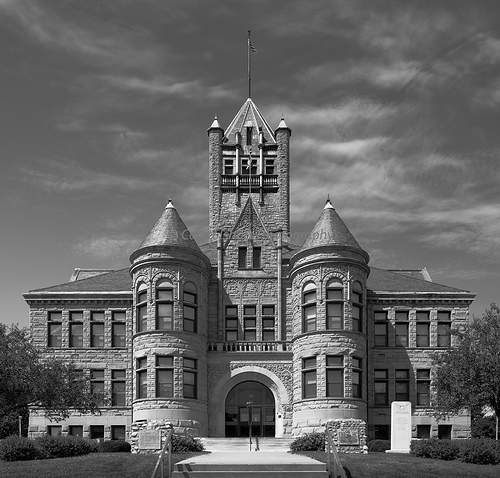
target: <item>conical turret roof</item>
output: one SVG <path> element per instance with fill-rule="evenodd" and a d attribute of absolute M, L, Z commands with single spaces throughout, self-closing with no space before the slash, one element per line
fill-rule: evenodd
<path fill-rule="evenodd" d="M 242 133 L 243 129 L 250 126 L 256 128 L 256 130 L 262 130 L 266 142 L 272 144 L 277 142 L 273 131 L 251 98 L 248 98 L 245 102 L 229 125 L 225 132 L 225 136 L 230 145 L 236 143 L 236 132 Z"/>
<path fill-rule="evenodd" d="M 329 198 L 324 208 L 314 227 L 299 251 L 300 252 L 317 247 L 337 245 L 340 246 L 349 246 L 354 248 L 361 249 L 356 240 L 335 210 Z"/>
<path fill-rule="evenodd" d="M 161 216 L 139 247 L 138 249 L 154 246 L 180 246 L 190 248 L 195 250 L 201 252 L 198 246 L 178 213 L 171 200 L 169 200 Z"/>

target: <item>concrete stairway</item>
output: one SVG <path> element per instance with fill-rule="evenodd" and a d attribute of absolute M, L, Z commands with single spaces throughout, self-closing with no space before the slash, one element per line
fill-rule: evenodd
<path fill-rule="evenodd" d="M 285 478 L 328 478 L 325 464 L 301 455 L 288 454 L 291 438 L 259 438 L 259 451 L 255 451 L 255 438 L 252 439 L 252 451 L 249 451 L 249 438 L 203 438 L 202 442 L 209 453 L 189 458 L 174 465 L 173 478 Z"/>

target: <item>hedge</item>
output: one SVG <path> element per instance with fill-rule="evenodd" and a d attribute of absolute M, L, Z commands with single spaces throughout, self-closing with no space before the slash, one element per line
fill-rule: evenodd
<path fill-rule="evenodd" d="M 290 444 L 290 448 L 292 452 L 305 451 L 325 451 L 325 433 L 319 433 L 315 432 L 313 433 L 309 433 L 297 438 Z"/>

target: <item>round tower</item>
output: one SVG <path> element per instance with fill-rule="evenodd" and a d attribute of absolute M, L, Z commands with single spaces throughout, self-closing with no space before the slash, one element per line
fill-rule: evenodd
<path fill-rule="evenodd" d="M 367 347 L 366 324 L 366 282 L 369 272 L 369 256 L 358 244 L 328 199 L 327 203 L 314 227 L 303 245 L 290 260 L 292 288 L 293 326 L 292 346 L 294 359 L 294 416 L 293 423 L 294 433 L 305 433 L 323 426 L 328 420 L 353 418 L 367 421 L 366 354 Z"/>
<path fill-rule="evenodd" d="M 210 265 L 208 258 L 202 253 L 170 200 L 161 216 L 144 241 L 130 256 L 130 271 L 133 281 L 133 329 L 132 354 L 134 379 L 133 384 L 133 432 L 148 428 L 163 428 L 170 422 L 176 430 L 202 436 L 207 434 L 207 371 L 206 367 L 208 288 Z"/>

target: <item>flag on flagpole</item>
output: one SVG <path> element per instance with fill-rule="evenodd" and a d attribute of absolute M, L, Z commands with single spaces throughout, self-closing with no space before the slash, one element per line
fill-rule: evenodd
<path fill-rule="evenodd" d="M 250 49 L 252 52 L 253 53 L 257 53 L 257 50 L 253 45 L 250 39 L 248 39 L 248 45 Z"/>

